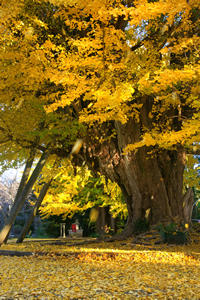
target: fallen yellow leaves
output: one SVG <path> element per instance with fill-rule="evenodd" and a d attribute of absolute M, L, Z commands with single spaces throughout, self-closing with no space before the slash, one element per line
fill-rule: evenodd
<path fill-rule="evenodd" d="M 34 256 L 20 257 L 0 256 L 0 299 L 116 299 L 200 299 L 200 283 L 199 279 L 200 269 L 200 250 L 198 245 L 180 246 L 170 246 L 159 245 L 158 249 L 148 249 L 143 246 L 134 246 L 130 244 L 130 240 L 124 242 L 104 243 L 98 244 L 98 248 L 92 244 L 77 246 L 72 246 L 70 242 L 66 245 L 61 245 L 57 246 L 46 243 L 50 241 L 36 242 L 26 242 L 21 245 L 11 244 L 3 245 L 1 249 L 6 250 L 31 251 L 34 252 Z M 37 254 L 42 251 L 49 254 L 42 256 Z"/>

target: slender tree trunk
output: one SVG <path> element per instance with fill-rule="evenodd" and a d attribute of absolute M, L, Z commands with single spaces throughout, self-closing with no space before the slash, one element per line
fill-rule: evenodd
<path fill-rule="evenodd" d="M 30 214 L 27 219 L 25 224 L 18 238 L 17 243 L 22 243 L 32 223 L 34 219 L 37 214 L 39 208 L 48 190 L 55 175 L 56 171 L 59 166 L 61 159 L 59 158 L 60 159 L 56 159 L 55 164 L 54 162 L 53 170 L 48 181 L 44 184 L 37 200 Z"/>
<path fill-rule="evenodd" d="M 37 179 L 37 178 L 46 162 L 52 150 L 52 148 L 49 148 L 48 150 L 43 153 L 28 182 L 24 188 L 20 196 L 13 207 L 7 220 L 0 234 L 0 245 L 3 243 L 13 224 L 25 201 L 34 184 Z"/>
<path fill-rule="evenodd" d="M 44 184 L 37 200 L 30 214 L 27 219 L 25 224 L 20 234 L 16 243 L 22 243 L 32 223 L 34 219 L 37 214 L 39 208 L 45 196 L 50 185 L 51 185 L 52 179 L 46 183 Z"/>
<path fill-rule="evenodd" d="M 101 235 L 105 234 L 105 227 L 107 224 L 106 220 L 107 214 L 107 208 L 105 207 L 98 207 L 99 214 L 96 224 L 96 233 L 100 234 Z"/>
<path fill-rule="evenodd" d="M 185 221 L 189 223 L 191 222 L 192 214 L 194 199 L 194 194 L 192 189 L 190 187 L 186 192 L 184 196 L 183 197 L 183 211 L 184 219 L 187 220 Z"/>
<path fill-rule="evenodd" d="M 25 166 L 25 167 L 20 183 L 17 193 L 14 200 L 14 205 L 21 194 L 28 180 L 28 178 L 30 174 L 33 163 L 37 149 L 36 148 L 32 148 L 30 153 L 30 157 L 27 162 Z"/>
<path fill-rule="evenodd" d="M 112 216 L 109 211 L 109 207 L 98 207 L 99 214 L 98 218 L 96 222 L 96 233 L 103 235 L 107 233 L 113 233 L 116 231 L 116 227 L 115 220 Z M 111 232 L 110 230 L 111 228 Z"/>
<path fill-rule="evenodd" d="M 116 218 L 114 218 L 111 214 L 110 216 L 110 220 L 111 228 L 113 231 L 113 233 L 116 233 Z"/>
<path fill-rule="evenodd" d="M 26 164 L 24 170 L 20 183 L 19 187 L 18 188 L 17 193 L 14 200 L 13 207 L 17 201 L 17 200 L 22 192 L 28 180 L 29 175 L 31 171 L 31 169 L 34 159 L 37 150 L 36 148 L 32 148 L 30 152 L 30 158 L 28 159 Z M 5 237 L 4 243 L 8 243 L 7 242 L 11 229 L 10 229 L 8 233 L 6 239 Z"/>

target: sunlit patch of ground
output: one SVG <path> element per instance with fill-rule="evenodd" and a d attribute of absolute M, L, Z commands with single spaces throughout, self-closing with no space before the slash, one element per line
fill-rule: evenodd
<path fill-rule="evenodd" d="M 1 250 L 8 250 L 29 251 L 33 252 L 33 256 L 21 257 L 0 256 L 0 299 L 102 299 L 177 299 L 200 300 L 200 244 L 192 244 L 185 246 L 169 246 L 163 245 L 148 247 L 145 246 L 133 245 L 131 239 L 124 242 L 105 243 L 71 246 L 73 240 L 69 240 L 67 245 L 48 245 L 49 241 L 29 241 L 22 244 L 18 244 L 10 243 L 6 245 L 2 245 Z M 49 252 L 44 256 L 38 255 L 38 252 Z"/>

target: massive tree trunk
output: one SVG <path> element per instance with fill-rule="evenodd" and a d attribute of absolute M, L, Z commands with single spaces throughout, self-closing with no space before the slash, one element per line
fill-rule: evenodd
<path fill-rule="evenodd" d="M 128 235 L 133 234 L 135 222 L 140 219 L 145 217 L 146 212 L 150 210 L 149 219 L 150 224 L 154 224 L 168 222 L 178 220 L 189 220 L 189 216 L 191 209 L 186 209 L 187 203 L 191 208 L 191 193 L 188 193 L 184 198 L 182 194 L 183 186 L 183 175 L 186 159 L 186 153 L 183 145 L 177 144 L 174 150 L 159 149 L 144 146 L 135 151 L 123 154 L 123 150 L 129 144 L 139 140 L 141 132 L 140 124 L 130 120 L 124 125 L 118 122 L 114 122 L 116 133 L 116 138 L 112 138 L 109 143 L 104 143 L 88 148 L 84 147 L 85 151 L 86 160 L 90 161 L 93 160 L 91 167 L 94 169 L 100 168 L 100 172 L 105 175 L 120 186 L 126 202 L 128 211 L 128 219 L 124 234 Z M 190 198 L 190 202 L 186 200 Z"/>

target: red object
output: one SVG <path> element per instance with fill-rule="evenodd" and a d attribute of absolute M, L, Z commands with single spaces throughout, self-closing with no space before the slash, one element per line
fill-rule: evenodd
<path fill-rule="evenodd" d="M 76 232 L 77 231 L 76 226 L 76 224 L 72 224 L 71 226 L 72 230 L 72 232 Z"/>

